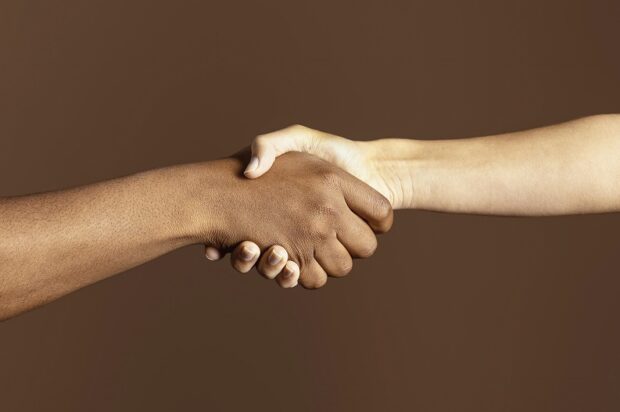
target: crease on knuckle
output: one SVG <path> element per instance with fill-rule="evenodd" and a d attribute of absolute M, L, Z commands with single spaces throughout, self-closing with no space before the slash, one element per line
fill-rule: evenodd
<path fill-rule="evenodd" d="M 322 184 L 328 187 L 339 187 L 340 185 L 341 179 L 339 175 L 336 171 L 332 170 L 323 170 L 325 171 L 321 171 L 319 177 Z"/>
<path fill-rule="evenodd" d="M 338 211 L 330 202 L 326 202 L 321 204 L 317 205 L 316 209 L 318 214 L 321 216 L 326 216 L 333 217 L 337 215 Z"/>

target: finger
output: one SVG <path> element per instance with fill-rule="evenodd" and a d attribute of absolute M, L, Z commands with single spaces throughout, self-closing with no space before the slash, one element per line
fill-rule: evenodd
<path fill-rule="evenodd" d="M 217 248 L 210 246 L 206 246 L 205 249 L 205 257 L 209 260 L 214 261 L 218 260 L 222 258 L 224 254 L 217 249 Z"/>
<path fill-rule="evenodd" d="M 260 255 L 260 249 L 255 243 L 248 241 L 244 241 L 237 246 L 231 255 L 231 264 L 238 272 L 242 273 L 246 273 L 251 270 L 257 261 Z"/>
<path fill-rule="evenodd" d="M 357 258 L 367 258 L 373 255 L 377 248 L 377 239 L 375 234 L 366 221 L 351 211 L 341 217 L 341 221 L 338 228 L 337 237 L 352 257 Z"/>
<path fill-rule="evenodd" d="M 352 258 L 347 250 L 335 236 L 333 239 L 323 243 L 318 246 L 315 251 L 315 259 L 321 266 L 329 276 L 338 277 L 346 276 L 351 270 L 353 266 Z"/>
<path fill-rule="evenodd" d="M 309 289 L 317 289 L 323 287 L 327 282 L 327 275 L 325 271 L 317 261 L 314 258 L 303 270 L 300 276 L 299 282 L 304 288 Z"/>
<path fill-rule="evenodd" d="M 300 271 L 299 267 L 296 263 L 292 261 L 288 261 L 276 279 L 280 287 L 285 288 L 292 288 L 297 286 L 299 279 Z"/>
<path fill-rule="evenodd" d="M 257 136 L 252 143 L 251 147 L 252 151 L 252 156 L 244 172 L 245 176 L 251 179 L 258 178 L 270 169 L 278 156 L 291 151 L 307 151 L 304 149 L 308 146 L 308 140 L 311 139 L 313 134 L 311 129 L 296 125 L 273 132 Z"/>
<path fill-rule="evenodd" d="M 274 279 L 281 271 L 284 267 L 288 259 L 288 254 L 282 246 L 276 245 L 270 247 L 262 256 L 257 266 L 258 271 L 264 276 L 269 279 Z"/>
<path fill-rule="evenodd" d="M 378 233 L 385 233 L 391 228 L 393 221 L 393 211 L 390 203 L 385 197 L 365 183 L 351 175 L 345 172 L 342 173 L 348 176 L 343 177 L 342 188 L 347 204 L 352 211 L 366 221 L 370 226 L 374 230 Z"/>

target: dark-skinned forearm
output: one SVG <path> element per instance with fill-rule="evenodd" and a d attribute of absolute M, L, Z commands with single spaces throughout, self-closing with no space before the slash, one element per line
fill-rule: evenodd
<path fill-rule="evenodd" d="M 206 167 L 197 165 L 184 165 L 150 171 L 117 179 L 62 191 L 0 199 L 0 318 L 6 318 L 42 304 L 85 286 L 148 261 L 183 246 L 207 240 L 199 238 L 208 234 L 208 222 L 196 222 L 196 202 L 191 198 L 196 189 L 195 169 Z M 202 196 L 200 218 L 209 217 L 209 197 Z"/>

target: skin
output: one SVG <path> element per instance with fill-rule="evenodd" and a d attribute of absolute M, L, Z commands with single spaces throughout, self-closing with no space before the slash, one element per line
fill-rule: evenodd
<path fill-rule="evenodd" d="M 348 140 L 342 137 L 297 125 L 257 137 L 252 144 L 253 156 L 245 171 L 246 178 L 254 179 L 267 175 L 276 158 L 284 153 L 295 151 L 311 153 L 342 168 L 370 185 L 389 199 L 394 209 L 419 209 L 443 212 L 520 216 L 539 216 L 615 212 L 620 210 L 620 114 L 591 116 L 548 127 L 491 136 L 445 140 L 383 139 L 365 142 Z"/>
<path fill-rule="evenodd" d="M 282 277 L 281 282 L 296 281 L 295 273 L 302 273 L 298 281 L 308 289 L 324 286 L 328 275 L 344 277 L 351 269 L 351 257 L 368 257 L 376 247 L 376 238 L 367 221 L 377 230 L 386 232 L 392 224 L 392 212 L 388 201 L 366 184 L 325 161 L 306 154 L 292 153 L 283 157 L 262 180 L 253 181 L 243 178 L 242 171 L 248 157 L 243 155 L 216 161 L 168 167 L 95 184 L 62 191 L 0 199 L 0 318 L 5 319 L 186 245 L 205 244 L 221 250 L 231 250 L 237 245 L 241 245 L 233 254 L 238 270 L 247 270 L 251 260 L 245 260 L 241 254 L 245 247 L 256 248 L 257 255 L 264 251 L 263 260 L 279 253 L 280 259 L 269 267 L 259 262 L 259 266 L 273 278 L 285 268 L 294 274 Z M 252 246 L 242 242 L 252 240 Z"/>
<path fill-rule="evenodd" d="M 299 151 L 313 154 L 337 165 L 372 186 L 387 197 L 395 209 L 411 208 L 450 212 L 502 215 L 535 216 L 611 212 L 620 210 L 620 187 L 617 183 L 620 173 L 620 115 L 597 115 L 543 128 L 491 136 L 460 139 L 430 141 L 401 139 L 383 139 L 361 143 L 301 126 L 295 126 L 255 138 L 253 151 L 259 165 L 252 169 L 253 158 L 244 174 L 249 178 L 257 178 L 268 170 L 277 156 L 290 151 Z"/>

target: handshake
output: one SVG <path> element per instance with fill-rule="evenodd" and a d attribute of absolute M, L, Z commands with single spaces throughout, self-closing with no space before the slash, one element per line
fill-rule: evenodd
<path fill-rule="evenodd" d="M 216 231 L 218 235 L 207 243 L 206 256 L 215 260 L 234 245 L 232 264 L 239 271 L 246 272 L 257 262 L 258 271 L 284 287 L 292 287 L 298 283 L 307 288 L 323 287 L 329 276 L 341 277 L 352 269 L 352 259 L 372 256 L 377 244 L 375 235 L 386 232 L 392 225 L 392 209 L 410 208 L 446 212 L 525 216 L 612 212 L 620 210 L 620 186 L 616 181 L 620 171 L 620 117 L 616 115 L 597 115 L 543 128 L 494 136 L 434 141 L 402 139 L 383 139 L 365 142 L 354 141 L 301 126 L 295 126 L 257 137 L 252 144 L 252 156 L 248 163 L 247 154 L 221 162 L 228 171 L 222 174 L 231 178 L 217 194 L 223 203 L 230 206 L 218 221 L 225 224 Z"/>
<path fill-rule="evenodd" d="M 370 258 L 377 246 L 376 234 L 386 233 L 392 225 L 394 194 L 384 182 L 384 177 L 374 166 L 374 158 L 370 146 L 300 126 L 293 126 L 280 131 L 257 137 L 253 143 L 251 156 L 248 149 L 231 158 L 207 163 L 202 166 L 206 185 L 200 192 L 219 202 L 218 215 L 198 217 L 195 221 L 218 222 L 205 230 L 206 257 L 212 260 L 220 259 L 225 252 L 232 251 L 232 266 L 244 274 L 254 267 L 266 278 L 275 280 L 281 287 L 288 288 L 301 284 L 304 288 L 315 289 L 325 285 L 329 276 L 340 277 L 347 275 L 353 267 L 353 258 Z"/>
<path fill-rule="evenodd" d="M 394 209 L 410 208 L 444 212 L 523 216 L 613 212 L 620 211 L 620 156 L 620 115 L 598 115 L 544 128 L 493 136 L 446 140 L 383 139 L 365 142 L 354 141 L 297 125 L 256 138 L 251 149 L 225 159 L 153 170 L 122 178 L 61 191 L 0 198 L 0 318 L 10 317 L 189 244 L 206 244 L 206 256 L 213 261 L 232 251 L 232 265 L 242 273 L 256 266 L 260 273 L 287 288 L 300 284 L 307 288 L 322 288 L 329 276 L 342 277 L 352 270 L 352 259 L 371 257 L 377 246 L 376 235 L 391 229 Z"/>

